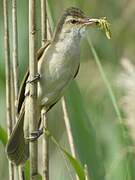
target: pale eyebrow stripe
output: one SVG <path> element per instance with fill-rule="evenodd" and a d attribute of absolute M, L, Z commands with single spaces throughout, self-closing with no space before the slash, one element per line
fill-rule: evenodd
<path fill-rule="evenodd" d="M 75 20 L 76 22 L 76 19 L 74 17 L 70 16 L 66 19 L 66 22 L 71 22 L 69 21 Z M 78 22 L 82 22 L 84 21 L 80 18 L 78 18 L 77 20 Z"/>

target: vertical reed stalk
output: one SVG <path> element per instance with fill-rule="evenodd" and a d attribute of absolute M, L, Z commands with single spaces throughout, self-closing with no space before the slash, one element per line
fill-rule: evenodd
<path fill-rule="evenodd" d="M 18 36 L 17 32 L 18 34 L 17 29 L 17 13 L 16 0 L 12 0 L 12 24 L 13 30 L 12 28 L 13 44 L 13 49 L 12 53 L 13 59 L 13 76 L 14 88 L 14 92 L 15 98 L 14 96 L 14 101 L 15 105 L 14 103 L 15 115 L 16 117 L 15 118 L 17 122 L 17 108 L 18 92 L 18 86 L 19 88 L 18 81 Z"/>
<path fill-rule="evenodd" d="M 8 5 L 7 0 L 3 0 L 3 4 L 4 18 L 4 45 L 5 61 L 5 66 L 6 82 L 6 108 L 7 128 L 8 138 L 9 138 L 12 131 L 12 114 L 11 110 L 12 112 L 11 103 L 12 105 L 11 100 L 11 70 L 10 55 L 9 38 L 9 34 L 8 17 Z M 14 169 L 13 165 L 9 160 L 9 180 L 14 180 Z"/>
<path fill-rule="evenodd" d="M 45 180 L 49 180 L 49 145 L 48 136 L 47 138 L 44 134 L 43 139 L 43 144 L 42 142 L 43 148 L 43 173 L 42 177 L 43 175 L 42 179 Z M 45 110 L 42 110 L 41 115 L 42 120 L 44 128 L 48 128 L 48 121 L 47 114 L 43 111 Z"/>
<path fill-rule="evenodd" d="M 64 97 L 63 96 L 61 101 L 62 103 L 62 107 L 64 118 L 66 129 L 68 137 L 69 145 L 70 145 L 71 153 L 74 158 L 76 158 L 75 145 L 74 144 L 72 132 L 71 128 L 68 114 L 66 104 Z"/>
<path fill-rule="evenodd" d="M 35 21 L 36 17 L 35 6 L 36 1 L 34 0 L 29 0 L 29 67 L 30 77 L 31 81 L 36 75 L 37 71 L 37 63 L 35 49 L 35 41 L 36 37 Z M 37 119 L 36 112 L 37 108 L 36 108 L 37 90 L 37 83 L 38 82 L 34 81 L 29 84 L 30 86 L 29 104 L 29 129 L 30 133 L 36 130 L 37 130 Z M 35 180 L 37 179 L 38 169 L 38 158 L 37 153 L 38 155 L 37 141 L 33 141 L 35 142 L 30 142 L 30 180 Z"/>
<path fill-rule="evenodd" d="M 49 180 L 49 142 L 47 137 L 45 136 L 43 136 L 43 143 L 42 141 L 43 149 L 43 173 L 42 177 L 43 175 L 43 180 Z M 41 42 L 43 47 L 47 39 L 47 13 L 46 0 L 41 0 Z M 48 121 L 47 114 L 43 112 L 45 111 L 43 110 L 42 110 L 41 116 L 44 128 L 48 128 Z"/>
<path fill-rule="evenodd" d="M 46 0 L 41 0 L 41 37 L 42 47 L 44 45 L 47 39 L 47 9 Z"/>
<path fill-rule="evenodd" d="M 12 0 L 12 31 L 13 47 L 12 53 L 13 61 L 13 84 L 14 88 L 13 89 L 14 93 L 14 97 L 13 101 L 14 103 L 13 107 L 14 113 L 14 125 L 17 122 L 18 116 L 17 108 L 18 104 L 18 92 L 19 88 L 18 69 L 19 65 L 18 60 L 18 37 L 17 20 L 17 4 L 16 0 Z M 23 167 L 21 166 L 19 166 L 18 169 L 19 180 L 23 180 Z"/>
<path fill-rule="evenodd" d="M 76 159 L 77 159 L 76 154 L 75 147 L 73 139 L 72 130 L 71 129 L 70 122 L 67 109 L 66 104 L 64 97 L 62 97 L 61 104 L 62 102 L 62 107 L 64 118 L 65 125 L 68 137 L 68 140 L 72 156 Z M 79 180 L 77 174 L 76 175 L 76 180 Z"/>

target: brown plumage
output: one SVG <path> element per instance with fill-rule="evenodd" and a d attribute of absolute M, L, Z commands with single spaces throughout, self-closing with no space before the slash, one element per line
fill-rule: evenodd
<path fill-rule="evenodd" d="M 63 94 L 65 90 L 77 74 L 79 69 L 80 61 L 80 41 L 83 34 L 85 30 L 85 26 L 91 25 L 92 23 L 85 15 L 80 9 L 72 7 L 66 10 L 58 23 L 57 27 L 51 42 L 47 42 L 45 46 L 40 49 L 37 53 L 38 67 L 38 73 L 42 76 L 38 82 L 38 109 L 37 113 L 38 115 L 37 124 L 39 124 L 40 114 L 42 107 L 44 108 L 46 112 L 55 104 L 56 104 Z M 18 112 L 19 116 L 18 121 L 15 127 L 7 144 L 6 149 L 8 157 L 11 161 L 17 165 L 24 163 L 29 156 L 29 152 L 28 141 L 25 137 L 29 136 L 28 118 L 29 112 L 25 112 L 29 109 L 27 107 L 29 104 L 28 97 L 25 97 L 25 93 L 28 90 L 29 93 L 29 86 L 26 82 L 29 76 L 29 71 L 27 71 L 22 83 L 20 90 L 18 102 Z M 27 115 L 27 117 L 24 116 Z"/>

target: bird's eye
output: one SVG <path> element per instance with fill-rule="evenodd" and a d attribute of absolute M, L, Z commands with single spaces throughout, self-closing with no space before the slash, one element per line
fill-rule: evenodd
<path fill-rule="evenodd" d="M 71 23 L 74 24 L 78 21 L 75 20 L 71 20 Z"/>

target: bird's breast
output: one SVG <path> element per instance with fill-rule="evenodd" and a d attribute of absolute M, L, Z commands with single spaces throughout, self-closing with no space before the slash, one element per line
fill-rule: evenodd
<path fill-rule="evenodd" d="M 40 82 L 39 83 L 38 88 L 40 99 L 42 99 L 42 104 L 52 104 L 58 99 L 59 99 L 63 92 L 69 84 L 74 77 L 78 68 L 80 60 L 80 52 L 79 50 L 73 51 L 73 49 L 71 48 L 61 51 L 63 50 L 56 46 L 54 50 L 50 49 L 42 61 L 39 68 L 39 72 L 41 76 Z"/>

